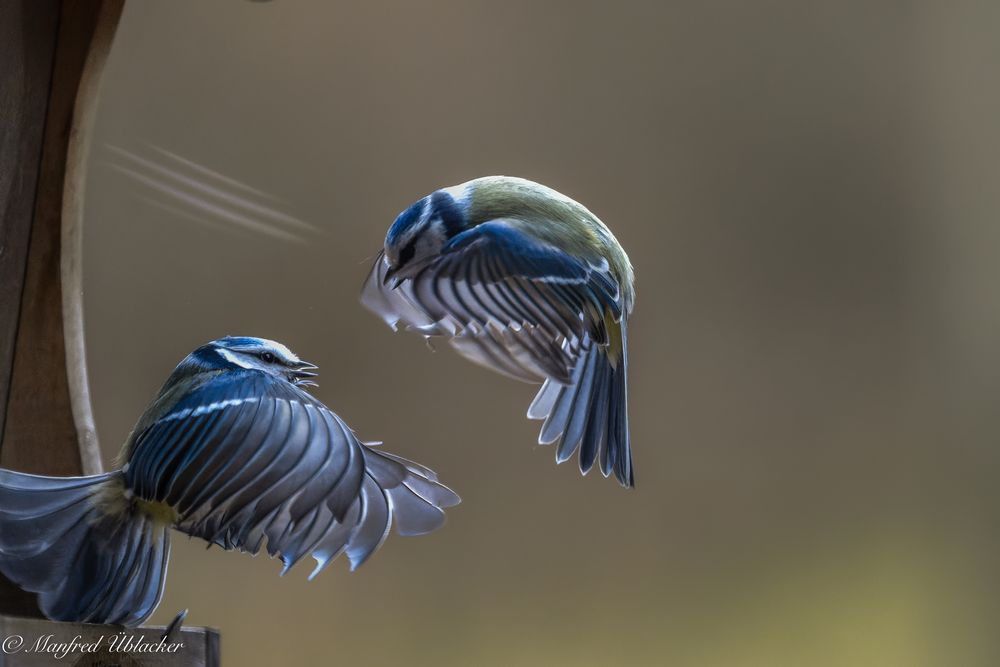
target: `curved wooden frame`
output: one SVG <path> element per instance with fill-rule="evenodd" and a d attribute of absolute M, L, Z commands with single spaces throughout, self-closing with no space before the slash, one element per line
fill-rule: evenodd
<path fill-rule="evenodd" d="M 89 475 L 103 472 L 102 459 L 92 411 L 86 359 L 83 305 L 82 255 L 84 200 L 86 181 L 86 164 L 98 101 L 100 82 L 125 0 L 102 0 L 78 86 L 66 156 L 62 209 L 60 274 L 62 285 L 62 309 L 67 378 L 72 412 L 80 455 L 82 474 Z"/>

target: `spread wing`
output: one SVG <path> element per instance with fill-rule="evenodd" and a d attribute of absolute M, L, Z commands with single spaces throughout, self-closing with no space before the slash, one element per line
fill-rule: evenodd
<path fill-rule="evenodd" d="M 621 320 L 623 308 L 619 286 L 605 260 L 586 261 L 530 235 L 510 221 L 494 219 L 453 237 L 437 258 L 412 278 L 394 285 L 392 279 L 386 284 L 388 266 L 382 256 L 376 261 L 362 293 L 362 302 L 395 329 L 399 323 L 427 335 L 450 336 L 451 344 L 466 357 L 509 376 L 529 382 L 539 382 L 549 378 L 570 384 L 575 361 L 591 344 L 608 345 L 615 333 L 610 330 Z"/>
<path fill-rule="evenodd" d="M 286 571 L 308 553 L 318 562 L 313 577 L 339 554 L 345 551 L 353 571 L 383 543 L 393 522 L 401 535 L 428 533 L 444 523 L 443 508 L 457 504 L 460 498 L 439 482 L 432 470 L 361 443 L 341 419 L 315 398 L 292 384 L 258 371 L 223 373 L 194 390 L 136 438 L 126 471 L 126 484 L 139 499 L 163 502 L 172 509 L 177 528 L 225 548 L 257 553 L 266 542 L 269 555 L 282 558 Z"/>

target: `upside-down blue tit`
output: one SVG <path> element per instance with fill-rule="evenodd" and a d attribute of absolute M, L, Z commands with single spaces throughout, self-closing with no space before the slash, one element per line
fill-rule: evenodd
<path fill-rule="evenodd" d="M 161 596 L 166 573 L 171 528 L 229 549 L 258 554 L 266 539 L 268 555 L 283 560 L 283 573 L 308 554 L 317 561 L 311 579 L 343 551 L 354 570 L 381 545 L 393 522 L 401 535 L 429 533 L 444 522 L 443 508 L 457 504 L 460 498 L 439 483 L 431 470 L 361 442 L 338 416 L 300 387 L 313 384 L 315 366 L 302 361 L 280 343 L 257 338 L 226 337 L 197 348 L 178 365 L 125 441 L 122 468 L 109 473 L 75 478 L 44 477 L 0 469 L 0 571 L 27 591 L 38 593 L 41 609 L 50 619 L 138 625 L 154 611 Z"/>
<path fill-rule="evenodd" d="M 624 487 L 634 486 L 627 411 L 627 320 L 634 304 L 633 271 L 626 253 L 607 227 L 583 205 L 543 185 L 520 178 L 493 176 L 438 190 L 414 203 L 395 219 L 362 292 L 362 303 L 396 329 L 400 323 L 426 336 L 445 336 L 464 357 L 518 380 L 543 384 L 528 411 L 528 418 L 544 420 L 538 443 L 556 445 L 556 460 L 562 463 L 579 451 L 579 468 L 585 475 L 598 460 L 605 477 L 613 471 Z"/>

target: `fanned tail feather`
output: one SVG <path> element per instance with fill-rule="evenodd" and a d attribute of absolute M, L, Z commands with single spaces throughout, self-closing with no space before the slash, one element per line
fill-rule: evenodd
<path fill-rule="evenodd" d="M 116 472 L 86 477 L 57 478 L 33 475 L 0 469 L 0 572 L 26 590 L 38 594 L 41 611 L 54 620 L 138 625 L 150 615 L 160 601 L 169 553 L 168 525 L 145 513 L 137 512 L 123 494 L 122 473 Z"/>
<path fill-rule="evenodd" d="M 606 348 L 589 341 L 579 355 L 568 382 L 563 383 L 551 378 L 546 380 L 528 410 L 529 419 L 544 420 L 538 444 L 547 445 L 556 444 L 556 462 L 563 463 L 579 451 L 579 466 L 582 473 L 587 474 L 599 459 L 601 472 L 606 478 L 613 471 L 620 483 L 627 488 L 635 486 L 631 456 L 627 409 L 627 364 L 626 327 L 624 317 L 621 322 L 621 348 L 617 352 L 617 364 L 608 354 Z"/>

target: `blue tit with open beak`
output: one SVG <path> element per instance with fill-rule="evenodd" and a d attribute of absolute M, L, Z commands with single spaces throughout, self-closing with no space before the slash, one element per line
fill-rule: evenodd
<path fill-rule="evenodd" d="M 627 322 L 635 301 L 633 268 L 624 250 L 604 223 L 583 205 L 546 186 L 521 178 L 490 176 L 435 191 L 412 204 L 394 220 L 362 291 L 361 302 L 396 330 L 400 325 L 429 337 L 446 337 L 458 352 L 473 361 L 515 379 L 542 385 L 528 411 L 528 418 L 544 420 L 538 443 L 555 446 L 556 460 L 561 463 L 579 453 L 579 468 L 584 475 L 598 463 L 605 477 L 613 473 L 624 487 L 634 486 L 627 408 Z"/>
<path fill-rule="evenodd" d="M 66 478 L 39 476 L 0 469 L 0 572 L 26 590 L 38 594 L 41 610 L 52 620 L 139 625 L 154 611 L 162 594 L 167 568 L 171 528 L 227 549 L 256 554 L 263 548 L 283 562 L 285 572 L 307 555 L 317 561 L 311 579 L 343 552 L 354 570 L 384 542 L 393 523 L 402 535 L 426 534 L 444 523 L 443 509 L 460 501 L 428 468 L 360 442 L 351 429 L 333 412 L 303 388 L 315 385 L 316 369 L 278 342 L 252 337 L 225 337 L 199 347 L 180 362 L 140 419 L 123 447 L 120 470 L 92 476 Z"/>

